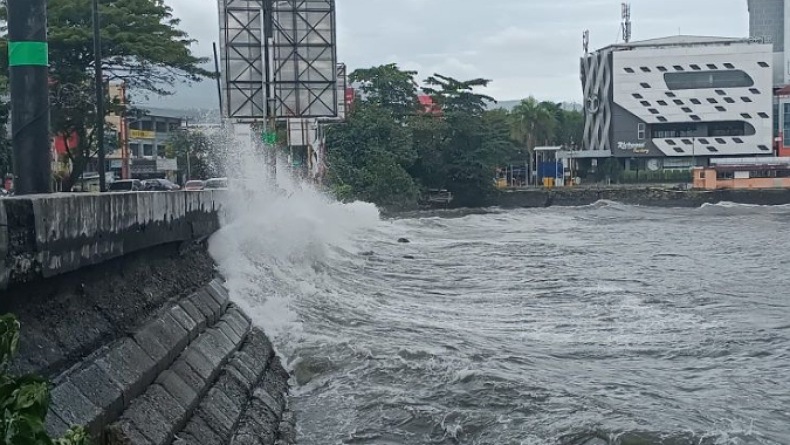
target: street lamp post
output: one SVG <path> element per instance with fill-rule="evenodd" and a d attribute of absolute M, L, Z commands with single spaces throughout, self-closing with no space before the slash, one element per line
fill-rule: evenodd
<path fill-rule="evenodd" d="M 106 180 L 105 149 L 104 133 L 105 120 L 104 97 L 104 85 L 102 67 L 102 59 L 99 14 L 99 5 L 98 0 L 93 0 L 93 32 L 94 54 L 95 85 L 96 93 L 96 137 L 98 148 L 98 167 L 100 191 L 107 192 Z"/>

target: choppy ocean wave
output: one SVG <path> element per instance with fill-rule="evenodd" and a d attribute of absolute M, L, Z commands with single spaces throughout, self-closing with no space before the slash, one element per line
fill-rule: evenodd
<path fill-rule="evenodd" d="M 373 205 L 336 203 L 309 188 L 285 182 L 289 193 L 235 193 L 224 229 L 211 239 L 211 249 L 235 299 L 270 333 L 292 373 L 301 444 L 472 444 L 665 445 L 790 444 L 790 330 L 789 276 L 775 266 L 790 261 L 787 221 L 768 210 L 745 213 L 726 204 L 705 209 L 651 209 L 604 202 L 589 207 L 479 212 L 382 220 Z"/>

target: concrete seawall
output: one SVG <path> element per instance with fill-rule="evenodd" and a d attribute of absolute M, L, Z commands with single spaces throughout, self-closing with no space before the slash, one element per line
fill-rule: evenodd
<path fill-rule="evenodd" d="M 713 204 L 724 202 L 758 205 L 783 205 L 790 204 L 790 190 L 722 190 L 712 191 L 692 190 L 688 191 L 659 188 L 573 188 L 548 190 L 536 189 L 496 193 L 486 204 L 506 208 L 538 208 L 554 206 L 576 206 L 589 205 L 602 200 L 616 201 L 625 204 L 651 206 L 676 207 L 698 207 L 704 204 Z"/>
<path fill-rule="evenodd" d="M 223 192 L 208 191 L 195 193 L 62 194 L 2 199 L 0 203 L 0 256 L 5 260 L 0 263 L 0 290 L 12 285 L 51 277 L 110 260 L 136 251 L 163 244 L 198 239 L 218 231 Z"/>
<path fill-rule="evenodd" d="M 224 192 L 177 192 L 33 196 L 0 200 L 0 312 L 16 313 L 22 325 L 19 356 L 12 366 L 15 373 L 39 373 L 53 380 L 52 402 L 46 428 L 56 436 L 72 425 L 87 425 L 97 444 L 294 444 L 294 417 L 288 408 L 288 377 L 265 334 L 238 308 L 232 304 L 207 252 L 207 238 L 219 228 Z"/>

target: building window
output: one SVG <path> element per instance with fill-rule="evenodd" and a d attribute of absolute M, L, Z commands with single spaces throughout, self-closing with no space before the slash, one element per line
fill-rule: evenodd
<path fill-rule="evenodd" d="M 666 67 L 662 66 L 658 66 L 657 69 L 661 72 L 666 72 L 668 71 Z"/>
<path fill-rule="evenodd" d="M 717 92 L 715 93 L 721 96 L 726 96 L 726 92 L 723 90 L 718 89 L 714 91 Z"/>
<path fill-rule="evenodd" d="M 671 139 L 667 139 L 665 142 L 669 145 L 673 146 L 677 145 L 675 141 Z"/>
<path fill-rule="evenodd" d="M 624 70 L 625 72 L 631 74 L 629 73 L 634 73 L 634 70 L 631 68 L 628 67 L 624 68 Z"/>
<path fill-rule="evenodd" d="M 734 172 L 723 172 L 719 171 L 718 173 L 717 171 L 717 179 L 720 180 L 730 180 L 734 179 Z"/>
<path fill-rule="evenodd" d="M 729 63 L 724 63 L 724 67 L 727 69 L 733 69 L 735 68 L 733 64 Z"/>
<path fill-rule="evenodd" d="M 130 152 L 132 155 L 132 157 L 139 158 L 140 156 L 140 145 L 136 143 L 131 143 L 133 144 L 129 144 L 129 148 Z"/>
<path fill-rule="evenodd" d="M 728 103 L 733 104 L 735 103 L 735 100 L 733 98 L 729 97 L 725 97 L 724 100 L 724 101 Z"/>
<path fill-rule="evenodd" d="M 712 98 L 708 98 L 707 101 L 711 104 L 718 104 L 718 101 L 716 99 Z"/>
<path fill-rule="evenodd" d="M 154 130 L 154 126 L 153 121 L 149 120 L 143 120 L 141 124 L 141 129 L 144 131 L 152 131 Z"/>
<path fill-rule="evenodd" d="M 149 157 L 153 157 L 154 153 L 154 148 L 152 144 L 144 144 L 143 147 L 143 156 Z"/>
<path fill-rule="evenodd" d="M 697 140 L 702 144 L 706 145 L 710 143 L 709 142 L 708 140 L 704 138 L 701 138 Z"/>
<path fill-rule="evenodd" d="M 708 130 L 708 136 L 715 137 L 722 137 L 741 136 L 754 135 L 756 132 L 755 128 L 750 124 L 742 121 L 726 121 L 724 122 L 711 122 L 707 124 Z"/>
<path fill-rule="evenodd" d="M 687 113 L 692 113 L 692 110 L 690 108 L 686 107 L 682 107 L 681 110 Z"/>
<path fill-rule="evenodd" d="M 701 101 L 697 99 L 693 98 L 689 101 L 693 104 L 698 105 L 702 104 L 701 103 Z"/>
<path fill-rule="evenodd" d="M 662 116 L 657 116 L 656 120 L 657 119 L 660 122 L 667 122 L 667 118 L 666 118 Z"/>
<path fill-rule="evenodd" d="M 760 90 L 756 88 L 751 88 L 750 91 L 753 94 L 757 95 L 761 94 Z"/>
<path fill-rule="evenodd" d="M 676 97 L 677 96 L 673 93 L 671 92 L 667 92 L 665 93 L 667 97 L 672 98 Z"/>
<path fill-rule="evenodd" d="M 695 115 L 690 115 L 689 117 L 694 121 L 701 121 L 701 118 L 699 116 Z"/>
<path fill-rule="evenodd" d="M 672 67 L 675 69 L 675 70 L 680 72 L 684 71 L 684 68 L 682 66 L 676 65 Z"/>
<path fill-rule="evenodd" d="M 766 62 L 759 62 L 758 64 L 760 67 L 767 68 L 771 66 Z"/>
<path fill-rule="evenodd" d="M 683 149 L 679 147 L 673 147 L 674 151 L 678 153 L 685 153 L 684 149 Z"/>
<path fill-rule="evenodd" d="M 659 114 L 659 111 L 657 109 L 651 108 L 647 110 L 650 112 L 650 113 L 655 115 Z"/>
<path fill-rule="evenodd" d="M 707 149 L 708 151 L 713 153 L 717 153 L 718 151 L 715 147 L 711 146 L 708 146 Z"/>
<path fill-rule="evenodd" d="M 644 140 L 646 137 L 646 124 L 642 123 L 638 123 L 638 132 L 637 136 L 638 140 Z"/>
<path fill-rule="evenodd" d="M 741 100 L 746 103 L 750 103 L 753 101 L 748 97 L 741 97 Z"/>
<path fill-rule="evenodd" d="M 690 67 L 692 70 L 699 71 L 701 70 L 701 68 L 700 66 L 695 64 L 691 64 Z"/>
<path fill-rule="evenodd" d="M 758 148 L 762 151 L 770 151 L 770 148 L 767 146 L 763 145 L 759 145 Z"/>
<path fill-rule="evenodd" d="M 643 96 L 641 94 L 635 93 L 631 95 L 636 99 L 643 99 Z"/>
<path fill-rule="evenodd" d="M 666 101 L 660 100 L 659 101 L 658 99 L 657 104 L 661 106 L 666 106 L 668 105 Z"/>
<path fill-rule="evenodd" d="M 707 89 L 720 88 L 746 88 L 754 86 L 754 81 L 746 72 L 739 70 L 731 70 L 729 71 L 705 71 L 689 73 L 665 73 L 664 78 L 670 90 Z"/>
<path fill-rule="evenodd" d="M 650 107 L 651 105 L 649 101 L 641 101 L 640 103 L 644 106 L 646 107 Z"/>
<path fill-rule="evenodd" d="M 168 129 L 167 123 L 162 121 L 157 121 L 156 124 L 156 132 L 161 133 L 167 133 Z"/>
<path fill-rule="evenodd" d="M 724 139 L 720 138 L 716 138 L 715 141 L 719 144 L 726 144 L 726 141 Z"/>
<path fill-rule="evenodd" d="M 645 89 L 649 89 L 651 88 L 650 84 L 646 83 L 640 83 L 640 86 Z"/>
<path fill-rule="evenodd" d="M 790 104 L 783 104 L 783 116 L 784 114 L 783 123 L 783 130 L 784 140 L 783 144 L 785 147 L 790 146 Z"/>
<path fill-rule="evenodd" d="M 693 145 L 693 142 L 689 139 L 683 139 L 682 142 L 686 145 Z"/>
<path fill-rule="evenodd" d="M 742 113 L 741 116 L 746 119 L 750 119 L 753 117 L 750 114 L 746 113 Z"/>
<path fill-rule="evenodd" d="M 644 67 L 644 66 L 640 68 L 642 72 L 649 73 L 652 71 L 647 67 Z"/>
<path fill-rule="evenodd" d="M 728 110 L 725 107 L 721 106 L 717 106 L 715 107 L 717 111 L 721 112 L 725 112 Z"/>
<path fill-rule="evenodd" d="M 708 64 L 706 65 L 708 69 L 712 70 L 716 70 L 718 69 L 716 65 L 714 64 Z"/>
<path fill-rule="evenodd" d="M 664 125 L 658 124 L 651 125 L 651 132 L 652 138 L 657 139 L 675 138 L 692 137 L 694 134 L 696 129 L 696 125 L 684 124 L 668 124 Z"/>
<path fill-rule="evenodd" d="M 770 117 L 767 113 L 763 112 L 759 112 L 761 113 L 758 113 L 759 117 L 766 119 L 770 118 Z"/>
<path fill-rule="evenodd" d="M 677 105 L 684 105 L 684 102 L 683 101 L 679 99 L 675 99 L 673 102 Z"/>
<path fill-rule="evenodd" d="M 742 144 L 745 142 L 740 138 L 736 138 L 738 137 L 734 138 L 733 137 L 733 141 L 738 144 Z"/>

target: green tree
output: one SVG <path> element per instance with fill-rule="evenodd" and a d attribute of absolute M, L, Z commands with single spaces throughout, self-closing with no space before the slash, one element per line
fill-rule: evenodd
<path fill-rule="evenodd" d="M 549 143 L 553 137 L 556 126 L 556 108 L 545 102 L 540 103 L 533 97 L 529 97 L 516 106 L 511 113 L 511 136 L 517 142 L 520 149 L 517 155 L 523 160 L 528 160 L 530 164 L 534 164 L 534 148 L 540 144 Z"/>
<path fill-rule="evenodd" d="M 329 152 L 330 173 L 329 178 L 336 194 L 343 199 L 359 199 L 371 202 L 389 209 L 400 209 L 415 206 L 418 194 L 417 186 L 406 170 L 416 159 L 411 133 L 408 128 L 398 121 L 391 111 L 374 103 L 361 103 L 356 107 L 347 123 L 330 127 L 327 133 L 327 145 Z"/>
<path fill-rule="evenodd" d="M 489 104 L 497 102 L 492 97 L 474 92 L 474 88 L 487 87 L 491 81 L 486 79 L 479 78 L 465 81 L 461 81 L 445 76 L 439 74 L 435 74 L 424 81 L 427 87 L 423 88 L 424 92 L 430 95 L 446 115 L 462 114 L 472 116 L 481 116 L 487 109 Z"/>
<path fill-rule="evenodd" d="M 417 89 L 417 84 L 415 80 L 416 72 L 402 70 L 395 64 L 388 64 L 366 69 L 358 69 L 350 74 L 349 80 L 359 85 L 358 88 L 362 94 L 361 100 L 365 103 L 373 104 L 391 111 L 396 118 L 404 118 L 415 114 L 418 108 Z"/>
<path fill-rule="evenodd" d="M 202 132 L 193 130 L 183 130 L 172 133 L 166 144 L 165 156 L 169 158 L 176 158 L 180 167 L 185 168 L 186 174 L 186 180 L 206 178 L 212 177 L 214 172 L 211 154 L 213 152 L 211 138 Z"/>
<path fill-rule="evenodd" d="M 493 191 L 496 165 L 503 146 L 502 142 L 508 138 L 507 126 L 499 126 L 501 113 L 491 114 L 485 111 L 494 98 L 474 92 L 475 88 L 486 87 L 491 81 L 484 79 L 476 79 L 463 81 L 436 74 L 427 79 L 425 91 L 433 97 L 434 101 L 442 107 L 445 121 L 441 163 L 444 174 L 444 187 L 454 193 L 458 205 L 473 206 L 482 204 L 489 193 Z M 498 129 L 504 133 L 498 134 Z"/>
<path fill-rule="evenodd" d="M 189 48 L 193 42 L 179 27 L 180 21 L 172 15 L 172 9 L 162 0 L 100 0 L 102 48 L 102 64 L 107 80 L 111 82 L 125 82 L 127 88 L 142 94 L 166 95 L 172 93 L 172 87 L 179 81 L 197 81 L 214 75 L 199 66 L 208 60 L 195 57 Z M 49 0 L 48 7 L 50 76 L 53 94 L 52 109 L 52 130 L 57 135 L 78 135 L 77 147 L 68 147 L 67 155 L 72 167 L 71 175 L 64 181 L 64 188 L 69 188 L 82 174 L 89 161 L 96 153 L 96 143 L 93 130 L 96 121 L 94 97 L 92 91 L 94 55 L 93 50 L 91 0 Z M 3 68 L 7 68 L 7 38 L 4 34 L 1 48 Z M 7 11 L 4 2 L 0 9 L 0 20 L 7 20 Z M 118 105 L 105 98 L 109 110 Z"/>

